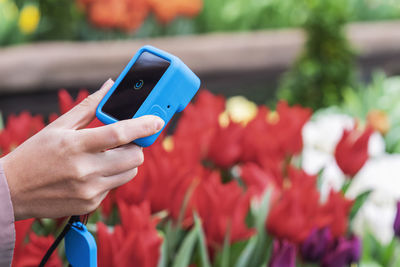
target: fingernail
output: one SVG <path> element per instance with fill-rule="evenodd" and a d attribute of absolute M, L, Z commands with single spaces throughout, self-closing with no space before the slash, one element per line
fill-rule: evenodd
<path fill-rule="evenodd" d="M 113 82 L 112 78 L 109 78 L 103 85 L 103 87 L 108 85 Z"/>
<path fill-rule="evenodd" d="M 165 123 L 164 120 L 160 119 L 162 118 L 157 117 L 156 122 L 156 130 L 157 132 L 161 130 L 163 127 Z"/>

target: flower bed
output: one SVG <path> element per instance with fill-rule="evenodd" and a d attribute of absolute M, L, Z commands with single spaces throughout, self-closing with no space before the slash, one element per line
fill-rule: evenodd
<path fill-rule="evenodd" d="M 310 160 L 309 151 L 314 148 L 304 135 L 305 147 L 302 132 L 309 132 L 315 122 L 309 122 L 313 112 L 299 106 L 290 107 L 284 102 L 279 102 L 275 110 L 256 105 L 241 97 L 227 99 L 202 90 L 194 103 L 186 109 L 172 135 L 163 137 L 151 147 L 144 150 L 146 160 L 134 180 L 110 193 L 103 202 L 100 209 L 94 212 L 89 219 L 88 228 L 97 236 L 99 266 L 294 266 L 315 265 L 339 267 L 358 262 L 377 252 L 366 245 L 381 243 L 364 239 L 364 248 L 355 221 L 364 203 L 372 191 L 368 189 L 353 189 L 353 183 L 357 185 L 360 171 L 369 158 L 368 147 L 373 132 L 372 128 L 359 129 L 349 117 L 351 123 L 336 127 L 336 135 L 327 154 L 337 169 L 336 175 L 344 180 L 332 186 L 326 177 L 327 165 L 314 166 L 319 157 Z M 38 263 L 51 242 L 62 220 L 29 220 L 16 223 L 17 239 L 13 266 L 28 266 Z M 3 154 L 8 152 L 44 126 L 43 118 L 25 113 L 8 118 L 6 126 L 0 133 L 0 147 Z M 66 112 L 88 94 L 83 91 L 75 102 L 64 90 L 59 93 L 61 114 Z M 389 238 L 393 248 L 386 253 L 387 263 L 395 264 L 395 242 L 392 234 Z M 49 266 L 61 266 L 63 252 L 59 251 L 51 259 Z M 90 127 L 100 126 L 100 122 L 94 121 Z M 50 121 L 54 120 L 58 115 L 52 115 Z M 320 128 L 316 134 L 324 134 Z"/>

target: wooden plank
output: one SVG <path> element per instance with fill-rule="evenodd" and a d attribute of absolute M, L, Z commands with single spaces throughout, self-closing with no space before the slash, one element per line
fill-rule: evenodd
<path fill-rule="evenodd" d="M 259 73 L 270 71 L 283 70 L 288 68 L 300 51 L 304 42 L 304 37 L 301 30 L 295 29 L 286 29 L 282 30 L 262 31 L 246 33 L 220 33 L 203 35 L 174 37 L 140 40 L 93 42 L 62 42 L 40 43 L 10 47 L 0 49 L 0 94 L 9 93 L 27 92 L 35 90 L 56 90 L 62 87 L 76 88 L 97 86 L 109 77 L 116 77 L 137 50 L 143 45 L 150 44 L 170 52 L 180 57 L 197 73 L 201 76 L 218 78 L 219 75 L 234 75 L 238 73 Z M 365 59 L 378 57 L 400 58 L 400 20 L 390 22 L 350 24 L 347 30 L 350 40 L 360 53 L 360 57 Z M 397 65 L 391 61 L 390 66 L 399 69 L 400 61 Z"/>

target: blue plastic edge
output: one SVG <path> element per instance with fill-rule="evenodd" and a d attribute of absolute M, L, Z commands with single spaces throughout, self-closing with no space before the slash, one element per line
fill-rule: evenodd
<path fill-rule="evenodd" d="M 147 45 L 138 50 L 138 51 L 119 76 L 112 87 L 106 95 L 101 101 L 96 110 L 96 115 L 99 120 L 105 124 L 111 124 L 118 121 L 102 111 L 104 105 L 134 64 L 140 55 L 144 52 L 148 52 L 170 61 L 170 65 L 165 73 L 149 95 L 133 117 L 136 118 L 146 115 L 153 115 L 150 111 L 157 104 L 164 112 L 163 118 L 166 126 L 176 112 L 180 112 L 189 104 L 191 100 L 200 88 L 200 80 L 179 58 L 152 46 Z M 148 137 L 138 139 L 133 142 L 140 146 L 147 147 L 154 143 L 162 131 Z"/>

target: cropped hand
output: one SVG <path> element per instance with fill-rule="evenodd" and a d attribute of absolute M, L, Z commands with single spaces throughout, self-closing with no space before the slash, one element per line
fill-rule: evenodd
<path fill-rule="evenodd" d="M 89 96 L 78 105 L 36 134 L 0 160 L 4 170 L 9 187 L 16 220 L 31 218 L 54 218 L 73 215 L 82 215 L 95 210 L 110 190 L 128 182 L 137 174 L 137 167 L 143 163 L 144 158 L 142 149 L 130 142 L 136 139 L 152 135 L 162 129 L 164 121 L 155 116 L 145 116 L 140 118 L 121 121 L 101 127 L 89 129 L 83 129 L 94 119 L 96 107 L 113 84 L 113 80 L 108 80 L 99 91 Z"/>

